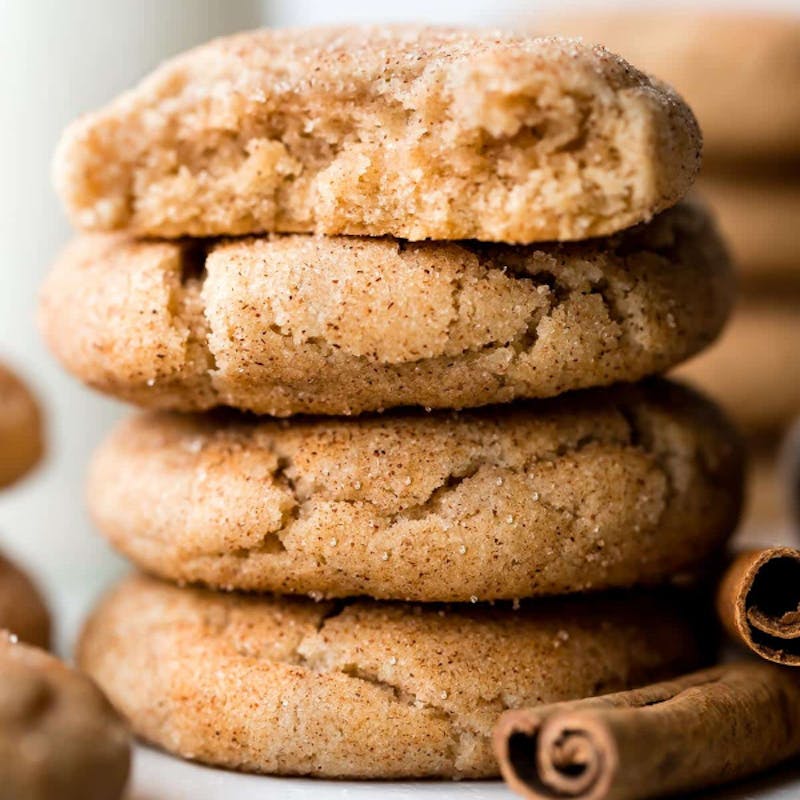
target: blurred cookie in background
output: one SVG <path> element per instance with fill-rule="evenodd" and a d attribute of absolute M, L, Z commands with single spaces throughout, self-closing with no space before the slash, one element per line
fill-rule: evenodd
<path fill-rule="evenodd" d="M 743 175 L 735 171 L 730 172 L 705 170 L 698 184 L 698 190 L 715 212 L 723 234 L 729 246 L 740 277 L 740 290 L 743 295 L 762 294 L 766 297 L 790 289 L 795 291 L 794 306 L 800 306 L 800 232 L 797 225 L 800 220 L 800 163 L 771 171 L 754 169 L 753 174 Z"/>
<path fill-rule="evenodd" d="M 130 742 L 127 728 L 92 680 L 39 649 L 18 643 L 14 636 L 0 632 L 0 799 L 10 800 L 116 800 L 121 797 L 128 778 L 130 763 Z"/>
<path fill-rule="evenodd" d="M 721 404 L 745 434 L 749 452 L 746 497 L 742 521 L 733 543 L 741 548 L 799 544 L 797 524 L 792 522 L 791 502 L 798 492 L 797 480 L 791 489 L 789 465 L 800 460 L 800 433 L 785 437 L 785 432 L 800 411 L 800 292 L 788 293 L 782 297 L 757 294 L 744 297 L 720 340 L 707 351 L 678 370 L 677 374 L 692 384 L 702 386 Z"/>
<path fill-rule="evenodd" d="M 705 353 L 680 368 L 676 374 L 693 384 L 703 386 L 725 409 L 746 435 L 749 453 L 744 513 L 734 543 L 742 547 L 756 547 L 799 544 L 798 523 L 800 444 L 800 429 L 795 425 L 792 435 L 785 432 L 800 413 L 800 293 L 789 293 L 782 296 L 751 295 L 742 299 L 730 324 L 718 342 Z"/>
<path fill-rule="evenodd" d="M 36 400 L 22 381 L 9 369 L 0 363 L 0 488 L 7 487 L 31 470 L 40 460 L 43 450 L 42 417 Z M 50 616 L 40 592 L 25 572 L 0 553 L 0 631 L 6 630 L 23 641 L 45 648 L 49 647 L 51 632 Z M 0 798 L 5 797 L 0 788 Z"/>
<path fill-rule="evenodd" d="M 759 444 L 752 444 L 747 473 L 748 483 L 742 520 L 733 541 L 734 547 L 741 549 L 757 548 L 783 545 L 796 547 L 798 543 L 796 528 L 792 520 L 789 487 L 781 461 L 776 455 L 775 442 L 769 440 Z"/>
<path fill-rule="evenodd" d="M 679 368 L 675 374 L 704 389 L 722 405 L 743 431 L 751 437 L 777 437 L 800 412 L 800 292 L 779 297 L 747 296 L 742 298 L 730 323 L 717 343 L 702 354 Z"/>
<path fill-rule="evenodd" d="M 800 546 L 800 416 L 789 431 L 778 443 L 773 436 L 762 441 L 755 440 L 751 442 L 750 462 L 748 466 L 748 490 L 746 494 L 743 518 L 734 540 L 734 545 L 739 548 L 753 548 L 777 546 Z"/>
<path fill-rule="evenodd" d="M 5 630 L 18 637 L 21 641 L 47 649 L 50 643 L 51 631 L 50 615 L 39 590 L 25 572 L 0 553 L 0 630 Z"/>
<path fill-rule="evenodd" d="M 589 43 L 599 43 L 673 86 L 688 102 L 699 119 L 703 134 L 706 161 L 800 159 L 800 91 L 800 16 L 729 11 L 655 10 L 605 10 L 542 15 L 535 21 L 540 32 L 583 37 Z"/>
<path fill-rule="evenodd" d="M 6 487 L 24 475 L 37 464 L 43 454 L 42 419 L 38 405 L 31 393 L 22 381 L 9 369 L 0 362 L 0 488 Z"/>
<path fill-rule="evenodd" d="M 788 493 L 789 524 L 795 541 L 800 539 L 800 415 L 785 438 L 780 455 L 780 467 Z"/>

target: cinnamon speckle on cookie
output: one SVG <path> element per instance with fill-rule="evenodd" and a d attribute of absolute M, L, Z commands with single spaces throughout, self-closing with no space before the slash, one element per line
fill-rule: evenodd
<path fill-rule="evenodd" d="M 543 601 L 513 610 L 510 605 L 443 607 L 369 601 L 317 602 L 306 599 L 245 596 L 179 588 L 137 575 L 125 581 L 102 600 L 85 627 L 79 647 L 78 662 L 100 684 L 140 737 L 183 757 L 244 771 L 342 778 L 494 777 L 498 772 L 488 736 L 502 710 L 619 690 L 692 669 L 703 659 L 698 636 L 673 599 L 642 596 Z"/>
<path fill-rule="evenodd" d="M 75 225 L 86 230 L 126 229 L 140 235 L 169 237 L 231 235 L 278 231 L 401 237 L 408 239 L 473 239 L 514 243 L 578 239 L 612 233 L 647 219 L 678 201 L 688 190 L 699 168 L 701 139 L 693 114 L 676 93 L 607 51 L 570 40 L 494 31 L 404 26 L 260 30 L 216 40 L 170 60 L 142 82 L 103 109 L 78 119 L 64 134 L 54 161 L 55 184 Z"/>
<path fill-rule="evenodd" d="M 272 420 L 230 415 L 144 414 L 123 423 L 97 452 L 89 472 L 89 508 L 100 530 L 139 567 L 172 580 L 203 583 L 215 587 L 341 597 L 357 595 L 426 601 L 513 598 L 668 581 L 673 572 L 699 573 L 735 527 L 741 500 L 742 453 L 732 429 L 708 402 L 678 385 L 655 382 L 471 412 L 400 413 L 344 419 L 297 419 L 287 428 Z"/>
<path fill-rule="evenodd" d="M 526 247 L 473 243 L 410 243 L 400 240 L 353 237 L 276 236 L 191 245 L 137 240 L 116 234 L 79 237 L 61 256 L 43 289 L 40 325 L 49 345 L 68 369 L 93 387 L 144 406 L 182 411 L 201 410 L 223 405 L 279 417 L 299 413 L 350 414 L 405 405 L 439 408 L 470 407 L 528 397 L 548 397 L 574 389 L 635 380 L 667 369 L 706 346 L 720 331 L 732 302 L 733 277 L 728 256 L 706 211 L 694 204 L 681 204 L 644 225 L 604 239 Z"/>

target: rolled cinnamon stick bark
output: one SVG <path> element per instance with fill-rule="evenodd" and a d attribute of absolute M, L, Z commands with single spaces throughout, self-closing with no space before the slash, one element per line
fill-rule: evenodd
<path fill-rule="evenodd" d="M 742 662 L 701 671 L 671 681 L 617 694 L 505 712 L 494 730 L 494 746 L 503 776 L 513 790 L 531 800 L 638 800 L 705 788 L 752 775 L 800 753 L 800 673 L 762 662 Z"/>
<path fill-rule="evenodd" d="M 718 616 L 731 637 L 765 659 L 788 666 L 800 666 L 800 550 L 787 547 L 775 547 L 761 550 L 746 551 L 736 556 L 723 575 L 717 591 L 716 602 Z"/>

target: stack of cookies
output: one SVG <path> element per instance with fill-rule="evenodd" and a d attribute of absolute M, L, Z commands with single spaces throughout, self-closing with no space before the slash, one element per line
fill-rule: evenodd
<path fill-rule="evenodd" d="M 681 374 L 707 389 L 748 433 L 753 457 L 746 538 L 763 540 L 776 534 L 787 519 L 785 489 L 776 469 L 777 441 L 800 410 L 800 240 L 796 228 L 800 213 L 800 15 L 729 12 L 627 11 L 562 15 L 541 21 L 543 29 L 568 34 L 580 34 L 630 58 L 647 71 L 672 83 L 693 104 L 705 137 L 705 162 L 698 188 L 719 216 L 721 229 L 730 242 L 742 290 L 732 323 L 717 346 L 689 365 Z"/>
<path fill-rule="evenodd" d="M 403 28 L 257 31 L 209 43 L 166 64 L 136 88 L 67 129 L 56 158 L 57 186 L 81 235 L 63 253 L 45 287 L 40 320 L 49 345 L 69 370 L 94 387 L 149 409 L 121 425 L 100 449 L 90 470 L 89 503 L 101 531 L 146 574 L 128 579 L 103 600 L 84 629 L 78 657 L 143 738 L 188 758 L 250 771 L 344 777 L 489 776 L 497 772 L 487 736 L 502 709 L 618 690 L 694 667 L 704 658 L 704 643 L 671 592 L 653 587 L 702 575 L 735 524 L 740 500 L 741 455 L 732 428 L 709 402 L 681 386 L 653 377 L 708 345 L 722 327 L 731 302 L 731 275 L 724 248 L 702 207 L 681 202 L 699 167 L 700 135 L 681 98 L 613 55 L 566 40 L 474 31 Z"/>

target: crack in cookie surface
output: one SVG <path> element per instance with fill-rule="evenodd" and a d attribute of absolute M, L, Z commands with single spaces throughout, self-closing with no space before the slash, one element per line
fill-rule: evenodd
<path fill-rule="evenodd" d="M 383 239 L 277 236 L 209 244 L 203 278 L 194 262 L 187 280 L 179 245 L 136 242 L 117 237 L 83 237 L 63 254 L 43 294 L 41 321 L 48 342 L 67 367 L 95 387 L 146 406 L 187 411 L 226 405 L 278 417 L 299 413 L 349 414 L 401 405 L 456 408 L 553 395 L 577 388 L 634 380 L 664 370 L 710 343 L 723 324 L 731 302 L 730 264 L 708 218 L 694 206 L 680 206 L 641 227 L 603 241 L 522 248 L 468 242 L 415 244 Z"/>
<path fill-rule="evenodd" d="M 131 721 L 138 734 L 184 756 L 243 769 L 266 772 L 384 777 L 447 775 L 473 777 L 493 775 L 496 767 L 489 744 L 490 729 L 501 710 L 627 687 L 694 666 L 700 657 L 697 640 L 671 598 L 636 594 L 636 602 L 609 597 L 496 607 L 428 605 L 344 601 L 341 605 L 267 596 L 229 595 L 175 587 L 141 576 L 128 579 L 101 602 L 82 633 L 78 659 Z"/>
<path fill-rule="evenodd" d="M 655 380 L 639 386 L 590 391 L 502 410 L 391 414 L 352 419 L 255 420 L 231 414 L 209 418 L 159 414 L 142 415 L 121 426 L 98 452 L 90 471 L 90 510 L 99 527 L 120 550 L 146 569 L 169 578 L 227 588 L 313 593 L 317 596 L 367 595 L 399 599 L 467 600 L 471 597 L 507 598 L 664 580 L 674 573 L 699 571 L 733 529 L 741 497 L 741 450 L 729 425 L 714 408 L 684 388 Z M 126 478 L 109 483 L 109 473 Z"/>

